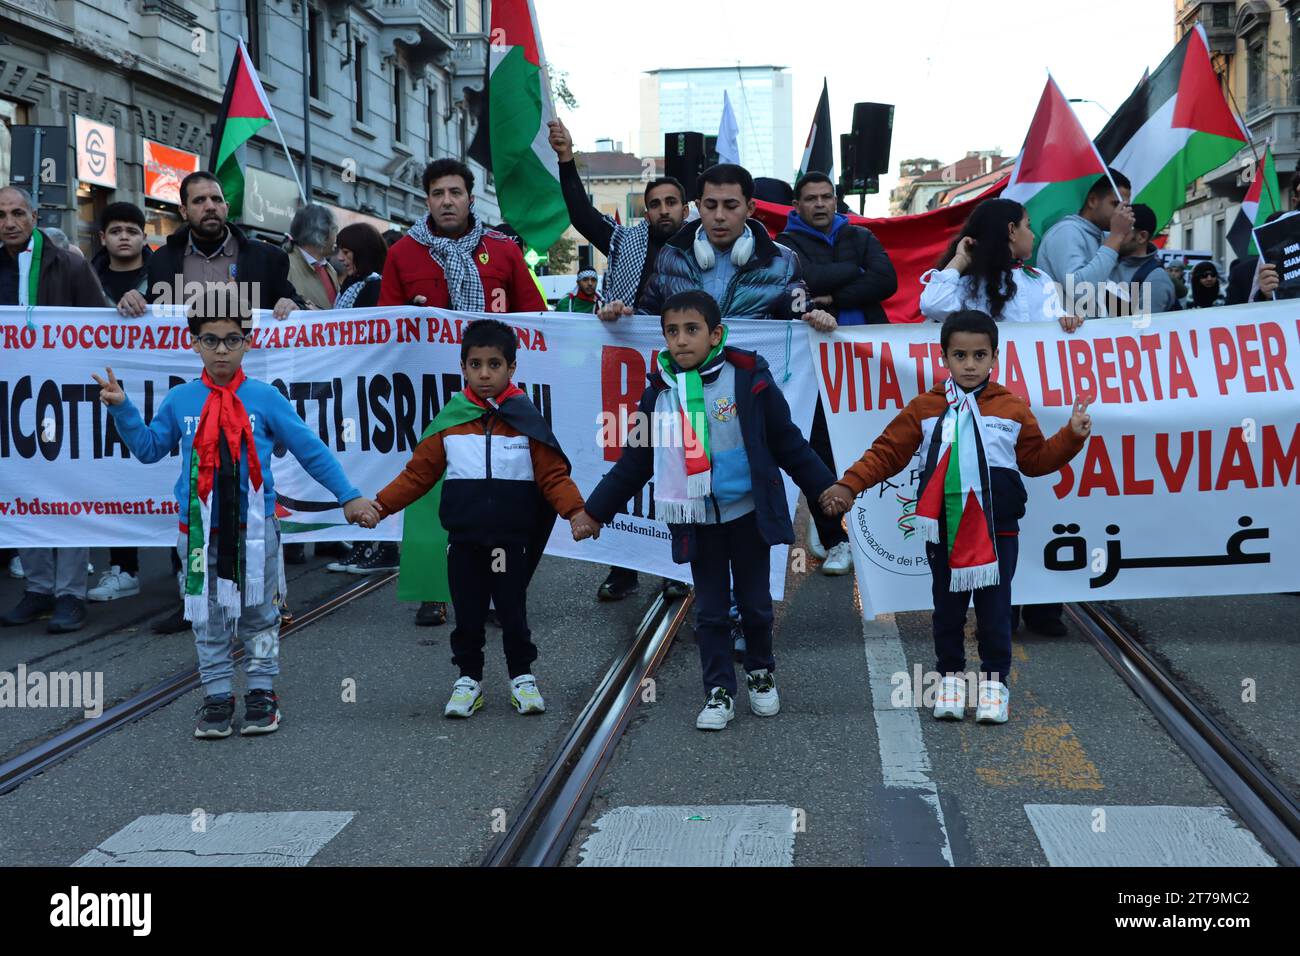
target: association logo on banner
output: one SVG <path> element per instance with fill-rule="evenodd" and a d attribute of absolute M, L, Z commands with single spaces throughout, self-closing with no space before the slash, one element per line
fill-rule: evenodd
<path fill-rule="evenodd" d="M 886 572 L 907 576 L 929 575 L 929 567 L 923 540 L 914 525 L 922 467 L 919 453 L 903 472 L 867 490 L 855 503 L 849 518 L 857 532 L 856 542 L 860 556 Z M 873 498 L 872 507 L 866 507 L 866 498 Z"/>

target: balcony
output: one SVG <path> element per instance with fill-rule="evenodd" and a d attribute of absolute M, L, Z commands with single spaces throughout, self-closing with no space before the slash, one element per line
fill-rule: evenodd
<path fill-rule="evenodd" d="M 1237 36 L 1237 13 L 1234 2 L 1200 2 L 1200 0 L 1188 0 L 1177 14 L 1180 38 L 1196 22 L 1200 22 L 1205 30 L 1211 54 L 1223 54 L 1230 55 L 1235 52 Z"/>
<path fill-rule="evenodd" d="M 486 76 L 488 49 L 488 38 L 486 34 L 476 33 L 459 33 L 453 35 L 454 47 L 452 58 L 452 70 L 455 78 L 467 81 L 480 80 Z"/>

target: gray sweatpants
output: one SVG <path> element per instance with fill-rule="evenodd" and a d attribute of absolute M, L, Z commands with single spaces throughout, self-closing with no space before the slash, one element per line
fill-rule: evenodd
<path fill-rule="evenodd" d="M 209 612 L 207 622 L 193 626 L 199 670 L 205 696 L 232 695 L 234 670 L 233 653 L 234 639 L 242 640 L 245 652 L 244 660 L 248 689 L 272 689 L 274 677 L 279 674 L 279 648 L 280 608 L 284 599 L 280 586 L 282 562 L 278 521 L 268 517 L 266 524 L 266 555 L 264 571 L 264 599 L 261 604 L 250 606 L 244 602 L 239 619 L 228 620 L 216 600 L 216 548 L 210 546 L 207 572 L 208 583 Z M 180 534 L 177 545 L 183 568 L 187 562 L 188 540 Z M 183 601 L 184 595 L 184 570 L 178 576 Z"/>
<path fill-rule="evenodd" d="M 38 594 L 58 596 L 70 595 L 84 601 L 87 595 L 88 583 L 87 567 L 89 560 L 89 548 L 19 548 L 19 556 L 26 576 L 25 589 Z"/>

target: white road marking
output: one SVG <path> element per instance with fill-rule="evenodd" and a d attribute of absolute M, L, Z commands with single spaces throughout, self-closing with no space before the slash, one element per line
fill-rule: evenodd
<path fill-rule="evenodd" d="M 936 783 L 930 777 L 932 767 L 921 730 L 918 707 L 895 707 L 891 699 L 894 688 L 891 678 L 898 673 L 911 675 L 894 615 L 883 614 L 863 622 L 864 646 L 872 698 L 871 705 L 877 731 L 883 781 L 886 788 L 914 790 L 933 811 L 942 839 L 940 854 L 949 865 L 953 865 L 953 857 Z"/>
<path fill-rule="evenodd" d="M 143 815 L 102 842 L 72 865 L 86 867 L 142 866 L 177 867 L 208 866 L 303 866 L 354 817 L 353 811 L 233 812 L 205 818 L 182 814 Z"/>
<path fill-rule="evenodd" d="M 755 867 L 792 866 L 796 825 L 800 822 L 795 808 L 777 805 L 751 805 L 743 806 L 626 806 L 606 811 L 594 824 L 597 830 L 582 845 L 579 866 L 660 866 Z"/>
<path fill-rule="evenodd" d="M 1086 805 L 1024 805 L 1050 866 L 1131 867 L 1226 867 L 1278 865 L 1250 832 L 1238 826 L 1224 807 L 1150 806 L 1108 806 Z"/>

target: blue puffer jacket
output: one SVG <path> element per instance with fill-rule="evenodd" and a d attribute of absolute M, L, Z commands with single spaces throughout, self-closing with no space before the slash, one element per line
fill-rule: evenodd
<path fill-rule="evenodd" d="M 748 261 L 739 266 L 719 304 L 723 319 L 793 319 L 812 309 L 811 298 L 802 279 L 798 256 L 795 252 L 774 242 L 761 222 L 751 219 L 746 223 L 754 237 L 754 249 Z M 703 223 L 696 221 L 687 224 L 665 244 L 657 259 L 654 277 L 638 301 L 637 313 L 658 315 L 663 303 L 675 293 L 703 288 L 701 271 L 693 252 L 694 240 Z"/>

